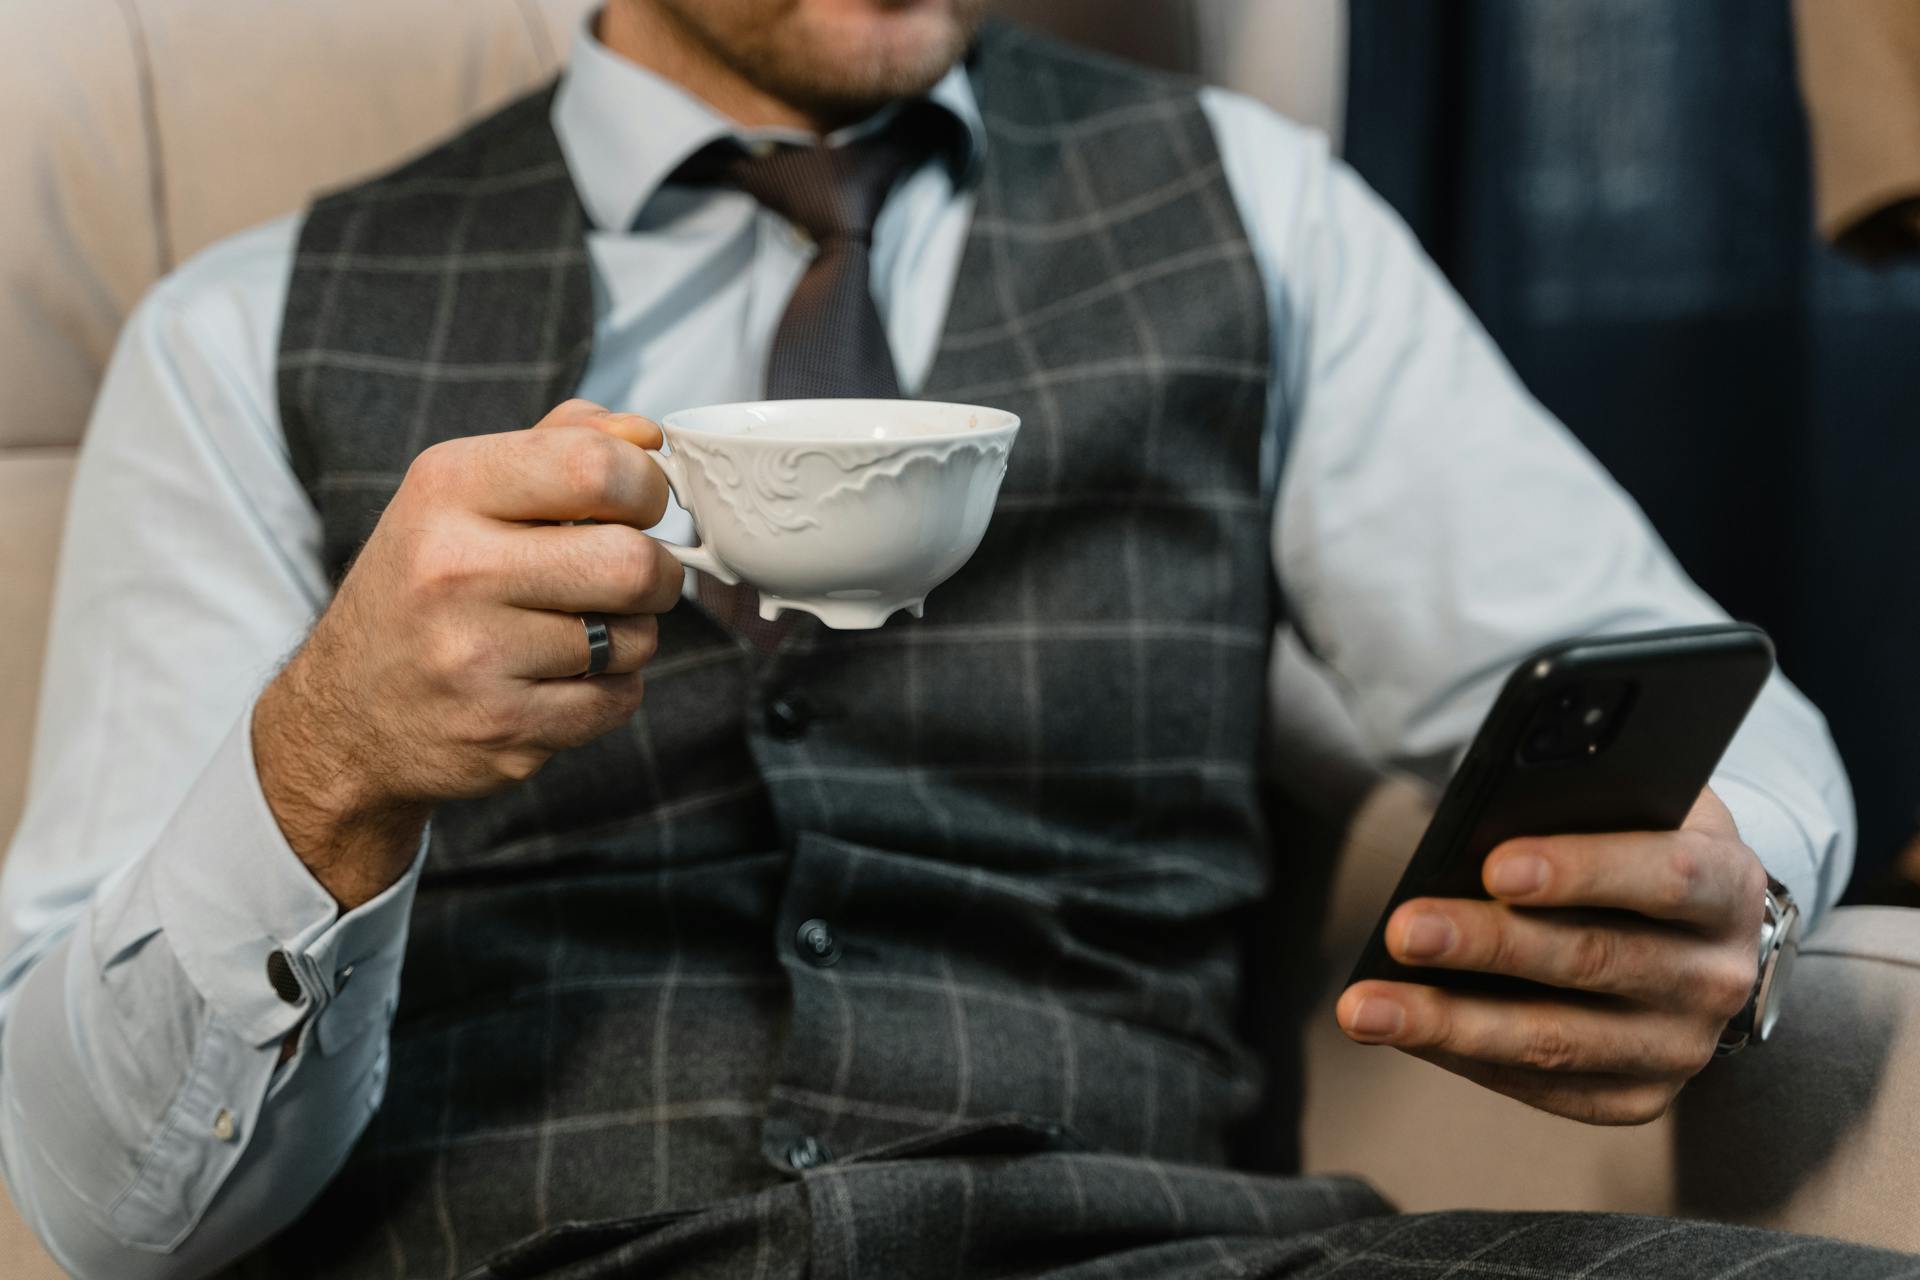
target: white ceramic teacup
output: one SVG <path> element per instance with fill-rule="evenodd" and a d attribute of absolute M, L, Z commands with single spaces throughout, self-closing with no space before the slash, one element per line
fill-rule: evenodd
<path fill-rule="evenodd" d="M 811 613 L 833 628 L 877 628 L 899 608 L 920 616 L 927 593 L 960 569 L 980 543 L 993 509 L 1020 420 L 1011 412 L 974 405 L 891 399 L 820 399 L 725 404 L 682 410 L 661 419 L 668 449 L 652 452 L 700 537 L 699 546 L 667 545 L 684 564 L 728 583 L 746 582 L 759 592 L 761 617 L 771 620 L 788 608 Z"/>

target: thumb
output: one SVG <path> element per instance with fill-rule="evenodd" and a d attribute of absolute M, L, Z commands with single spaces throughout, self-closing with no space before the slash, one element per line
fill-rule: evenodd
<path fill-rule="evenodd" d="M 641 414 L 612 411 L 586 400 L 574 399 L 559 405 L 535 426 L 534 430 L 586 426 L 644 448 L 659 448 L 663 442 L 663 435 L 657 423 Z"/>

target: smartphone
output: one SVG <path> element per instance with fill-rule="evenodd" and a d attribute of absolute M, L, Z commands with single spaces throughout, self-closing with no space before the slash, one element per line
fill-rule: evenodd
<path fill-rule="evenodd" d="M 1386 921 L 1401 903 L 1417 897 L 1489 898 L 1482 884 L 1482 864 L 1496 845 L 1516 836 L 1675 830 L 1688 814 L 1774 666 L 1773 647 L 1765 632 L 1749 624 L 1721 624 L 1580 639 L 1550 645 L 1525 659 L 1511 674 L 1458 768 L 1348 981 L 1377 978 L 1487 991 L 1540 991 L 1539 984 L 1498 975 L 1402 965 L 1389 955 L 1385 940 Z"/>

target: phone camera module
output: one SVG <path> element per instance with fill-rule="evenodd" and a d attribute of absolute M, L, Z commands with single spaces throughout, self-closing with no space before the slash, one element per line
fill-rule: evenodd
<path fill-rule="evenodd" d="M 1519 761 L 1528 765 L 1565 764 L 1598 756 L 1613 738 L 1624 715 L 1630 689 L 1628 682 L 1603 680 L 1562 686 L 1543 696 L 1521 739 Z"/>

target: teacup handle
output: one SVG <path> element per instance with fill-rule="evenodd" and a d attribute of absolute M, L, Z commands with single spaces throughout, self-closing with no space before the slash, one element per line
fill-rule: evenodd
<path fill-rule="evenodd" d="M 667 550 L 684 565 L 710 575 L 728 585 L 737 585 L 741 579 L 703 544 L 690 546 L 663 541 Z M 693 517 L 697 530 L 699 519 L 687 497 L 686 473 L 683 462 L 674 455 L 653 449 L 644 450 L 662 471 L 676 500 Z"/>

